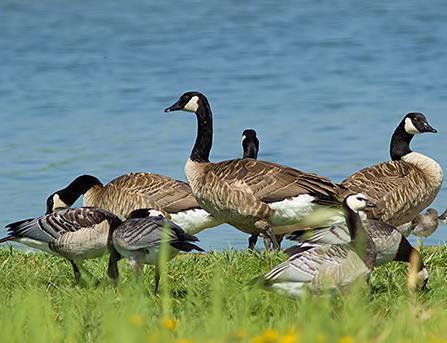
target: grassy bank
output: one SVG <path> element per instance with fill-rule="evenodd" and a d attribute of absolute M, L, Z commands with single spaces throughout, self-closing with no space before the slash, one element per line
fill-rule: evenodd
<path fill-rule="evenodd" d="M 447 286 L 447 247 L 424 249 L 423 253 L 430 275 L 429 288 L 425 293 L 411 294 L 406 288 L 406 265 L 395 263 L 376 269 L 372 280 L 373 290 L 355 289 L 342 297 L 335 298 L 310 296 L 300 300 L 294 300 L 269 292 L 250 288 L 247 284 L 252 278 L 265 272 L 284 259 L 284 255 L 227 251 L 202 255 L 181 255 L 168 264 L 169 276 L 162 281 L 163 293 L 160 297 L 153 295 L 153 269 L 147 268 L 141 284 L 134 280 L 130 267 L 124 262 L 120 262 L 121 282 L 117 289 L 113 289 L 106 278 L 98 288 L 74 287 L 71 268 L 63 259 L 41 254 L 28 255 L 13 249 L 0 249 L 0 312 L 1 342 L 184 342 L 281 342 L 285 343 L 302 342 L 447 342 Z M 90 261 L 85 265 L 96 277 L 102 278 L 106 264 L 106 258 L 99 262 Z"/>

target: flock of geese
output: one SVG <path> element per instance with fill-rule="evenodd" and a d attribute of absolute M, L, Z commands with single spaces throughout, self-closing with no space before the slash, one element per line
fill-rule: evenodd
<path fill-rule="evenodd" d="M 188 183 L 153 173 L 131 173 L 120 176 L 105 185 L 96 177 L 89 175 L 79 176 L 66 187 L 55 192 L 48 197 L 46 214 L 36 218 L 24 220 L 7 225 L 7 235 L 0 242 L 15 241 L 65 258 L 71 263 L 76 282 L 91 276 L 81 263 L 86 260 L 110 254 L 107 274 L 115 285 L 119 278 L 118 261 L 123 258 L 129 260 L 138 276 L 144 264 L 155 265 L 155 291 L 159 283 L 159 262 L 162 242 L 167 241 L 169 259 L 182 251 L 204 251 L 195 244 L 198 240 L 194 235 L 205 229 L 227 223 L 250 236 L 248 242 L 249 249 L 254 249 L 259 236 L 263 238 L 266 249 L 279 249 L 282 239 L 294 240 L 296 244 L 285 250 L 288 259 L 263 276 L 255 279 L 258 283 L 291 296 L 300 296 L 304 290 L 318 291 L 340 289 L 359 279 L 367 279 L 375 266 L 392 261 L 408 262 L 415 275 L 414 287 L 423 288 L 429 277 L 419 251 L 411 246 L 406 237 L 411 232 L 426 237 L 436 229 L 439 222 L 446 222 L 447 211 L 440 215 L 433 209 L 420 213 L 431 204 L 440 190 L 443 180 L 443 170 L 436 161 L 410 149 L 410 142 L 417 133 L 436 132 L 422 113 L 407 113 L 392 134 L 390 152 L 392 160 L 360 170 L 337 185 L 328 178 L 275 163 L 258 160 L 259 143 L 255 130 L 245 130 L 242 135 L 243 158 L 214 163 L 209 160 L 213 134 L 212 111 L 207 98 L 200 92 L 186 92 L 164 112 L 184 111 L 195 113 L 197 120 L 197 134 L 194 146 L 185 166 L 185 172 Z M 70 208 L 82 195 L 84 207 Z"/>

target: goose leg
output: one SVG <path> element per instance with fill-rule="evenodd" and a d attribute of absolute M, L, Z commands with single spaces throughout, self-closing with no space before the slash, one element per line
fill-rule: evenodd
<path fill-rule="evenodd" d="M 158 292 L 160 277 L 160 271 L 158 266 L 156 266 L 155 269 L 155 293 L 159 293 Z"/>
<path fill-rule="evenodd" d="M 72 260 L 68 261 L 71 263 L 74 274 L 75 280 L 75 282 L 78 286 L 80 284 L 81 278 L 81 274 L 79 269 L 75 262 Z"/>
<path fill-rule="evenodd" d="M 83 266 L 80 262 L 77 262 L 76 265 L 79 272 L 87 278 L 87 282 L 88 286 L 92 286 L 93 285 L 97 286 L 99 285 L 99 281 Z"/>
<path fill-rule="evenodd" d="M 265 236 L 269 238 L 273 246 L 273 249 L 278 250 L 280 250 L 280 247 L 272 230 L 269 223 L 263 220 L 258 220 L 255 224 L 255 225 L 258 229 L 262 230 Z"/>
<path fill-rule="evenodd" d="M 249 243 L 248 248 L 250 250 L 254 250 L 258 239 L 258 235 L 256 234 L 254 234 L 250 236 L 248 240 Z"/>
<path fill-rule="evenodd" d="M 107 273 L 108 277 L 110 278 L 114 287 L 118 286 L 119 277 L 118 262 L 121 258 L 121 256 L 116 251 L 112 251 L 109 258 Z"/>

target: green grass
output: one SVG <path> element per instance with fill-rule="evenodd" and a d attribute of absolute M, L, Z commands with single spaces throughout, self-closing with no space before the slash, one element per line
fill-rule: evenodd
<path fill-rule="evenodd" d="M 371 291 L 354 287 L 349 293 L 336 297 L 309 296 L 298 300 L 290 299 L 274 293 L 249 287 L 248 283 L 253 277 L 263 274 L 286 257 L 282 254 L 270 254 L 229 251 L 200 255 L 188 254 L 178 256 L 167 265 L 168 274 L 162 281 L 163 295 L 159 297 L 153 294 L 153 269 L 147 267 L 143 280 L 137 282 L 126 262 L 120 262 L 121 281 L 118 288 L 114 289 L 105 277 L 98 288 L 74 286 L 71 266 L 64 259 L 42 254 L 28 254 L 12 249 L 0 249 L 0 342 L 184 342 L 280 342 L 284 343 L 301 342 L 447 342 L 447 269 L 447 247 L 432 248 L 425 248 L 423 254 L 430 274 L 429 289 L 423 293 L 411 293 L 406 286 L 406 264 L 393 263 L 374 271 Z M 107 257 L 99 261 L 88 261 L 85 265 L 97 278 L 103 278 Z"/>

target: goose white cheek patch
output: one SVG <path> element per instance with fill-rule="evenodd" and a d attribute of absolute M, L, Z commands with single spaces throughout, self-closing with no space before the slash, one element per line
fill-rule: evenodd
<path fill-rule="evenodd" d="M 199 106 L 198 104 L 198 100 L 199 100 L 198 96 L 193 96 L 184 107 L 184 110 L 187 111 L 191 112 L 195 112 L 197 111 Z"/>
<path fill-rule="evenodd" d="M 55 194 L 53 197 L 53 210 L 58 209 L 64 209 L 69 207 L 66 203 L 61 200 L 58 194 Z"/>
<path fill-rule="evenodd" d="M 420 132 L 414 125 L 411 119 L 410 118 L 406 118 L 405 121 L 405 131 L 409 134 L 419 134 Z"/>
<path fill-rule="evenodd" d="M 359 194 L 353 195 L 348 197 L 347 201 L 347 205 L 348 205 L 350 209 L 356 212 L 365 209 L 366 205 L 366 203 L 365 201 L 361 201 L 357 199 L 359 197 L 367 199 L 365 198 L 367 197 L 362 194 L 360 192 Z"/>
<path fill-rule="evenodd" d="M 149 216 L 157 217 L 158 216 L 162 216 L 164 217 L 163 213 L 157 210 L 153 209 L 149 210 Z"/>

